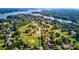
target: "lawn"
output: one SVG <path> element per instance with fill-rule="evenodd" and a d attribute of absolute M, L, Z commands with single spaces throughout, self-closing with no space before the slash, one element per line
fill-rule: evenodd
<path fill-rule="evenodd" d="M 27 44 L 32 48 L 34 48 L 34 46 L 39 46 L 38 37 L 38 35 L 32 34 L 32 31 L 36 29 L 33 29 L 30 27 L 27 26 L 31 24 L 29 24 L 24 26 L 23 26 L 19 28 L 19 30 L 21 33 L 20 38 Z M 24 33 L 27 27 L 31 29 L 31 32 L 27 33 Z M 30 34 L 32 35 L 29 35 Z"/>

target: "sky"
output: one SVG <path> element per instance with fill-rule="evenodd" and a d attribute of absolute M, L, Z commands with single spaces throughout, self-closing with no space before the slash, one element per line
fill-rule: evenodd
<path fill-rule="evenodd" d="M 0 8 L 79 8 L 79 0 L 0 0 Z"/>

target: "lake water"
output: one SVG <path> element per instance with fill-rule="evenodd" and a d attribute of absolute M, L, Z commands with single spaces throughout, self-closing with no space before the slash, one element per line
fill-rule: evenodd
<path fill-rule="evenodd" d="M 16 11 L 8 13 L 1 14 L 0 12 L 0 19 L 6 19 L 7 16 L 12 15 L 24 14 L 31 14 L 33 12 L 41 12 L 41 10 L 30 10 L 26 11 Z"/>
<path fill-rule="evenodd" d="M 52 17 L 44 16 L 40 14 L 32 14 L 32 12 L 41 12 L 43 10 L 29 10 L 27 11 L 16 11 L 8 13 L 0 14 L 0 19 L 6 19 L 8 17 L 6 16 L 12 15 L 25 14 L 31 14 L 37 16 L 43 16 L 45 18 L 49 18 L 53 20 L 55 19 Z M 70 21 L 66 21 L 61 19 L 57 19 L 58 21 L 68 23 L 73 23 Z"/>

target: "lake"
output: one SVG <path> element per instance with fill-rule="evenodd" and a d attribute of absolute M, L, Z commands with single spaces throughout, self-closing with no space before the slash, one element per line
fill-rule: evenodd
<path fill-rule="evenodd" d="M 17 11 L 5 13 L 4 14 L 0 13 L 0 19 L 6 19 L 7 17 L 8 16 L 13 15 L 24 14 L 31 14 L 33 12 L 41 12 L 41 10 L 29 10 L 27 11 Z"/>
<path fill-rule="evenodd" d="M 34 10 L 22 11 L 17 11 L 6 13 L 2 14 L 1 12 L 0 15 L 0 19 L 6 19 L 7 17 L 8 16 L 12 15 L 25 14 L 31 14 L 35 16 L 42 16 L 45 18 L 49 18 L 53 20 L 54 20 L 54 17 L 43 16 L 44 15 L 38 14 L 32 14 L 32 12 L 41 12 L 43 10 L 36 9 L 38 10 Z M 68 23 L 73 23 L 70 21 L 66 21 L 61 19 L 57 19 L 58 21 Z"/>

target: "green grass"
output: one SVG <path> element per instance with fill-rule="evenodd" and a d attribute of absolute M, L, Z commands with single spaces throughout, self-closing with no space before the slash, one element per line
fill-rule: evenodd
<path fill-rule="evenodd" d="M 3 48 L 2 46 L 4 43 L 4 39 L 0 39 L 0 50 L 4 49 Z"/>
<path fill-rule="evenodd" d="M 32 48 L 34 48 L 35 44 L 37 46 L 39 46 L 38 37 L 37 39 L 38 35 L 34 35 L 34 34 L 31 33 L 33 32 L 31 32 L 27 33 L 29 34 L 24 33 L 27 28 L 30 28 L 31 30 L 32 31 L 36 29 L 33 29 L 30 27 L 27 26 L 31 24 L 30 22 L 30 24 L 20 27 L 19 30 L 21 33 L 20 38 Z M 28 35 L 31 34 L 33 34 L 32 35 Z"/>

